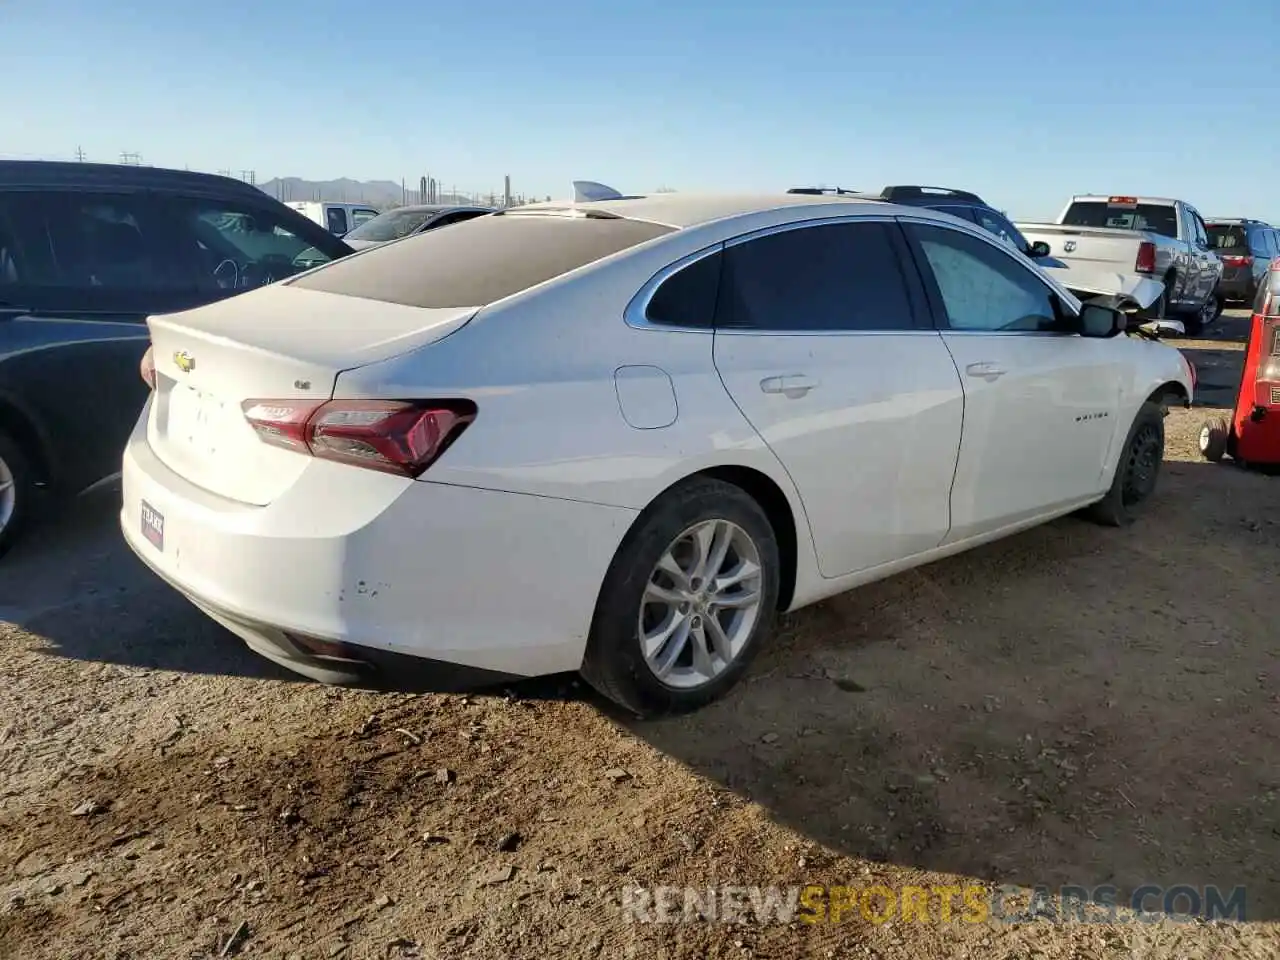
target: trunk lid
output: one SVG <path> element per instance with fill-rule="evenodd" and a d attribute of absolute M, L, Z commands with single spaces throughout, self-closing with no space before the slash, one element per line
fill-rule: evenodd
<path fill-rule="evenodd" d="M 159 458 L 176 473 L 205 490 L 246 504 L 267 505 L 287 489 L 307 466 L 308 457 L 262 443 L 243 415 L 242 402 L 251 399 L 308 399 L 320 403 L 331 398 L 339 373 L 399 355 L 443 338 L 467 323 L 479 307 L 424 309 L 275 284 L 195 310 L 153 317 L 149 321 L 157 375 L 148 424 L 148 442 Z"/>

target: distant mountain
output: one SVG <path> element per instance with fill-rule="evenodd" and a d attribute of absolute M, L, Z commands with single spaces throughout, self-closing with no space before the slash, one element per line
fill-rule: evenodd
<path fill-rule="evenodd" d="M 402 189 L 401 184 L 386 180 L 360 181 L 346 178 L 324 181 L 312 181 L 296 177 L 272 178 L 257 185 L 266 194 L 283 201 L 316 201 L 363 202 L 379 208 L 397 206 L 406 202 L 410 204 L 420 203 L 417 189 Z M 438 190 L 438 203 L 471 203 L 478 199 L 477 195 L 455 195 Z M 488 202 L 487 194 L 482 201 Z"/>

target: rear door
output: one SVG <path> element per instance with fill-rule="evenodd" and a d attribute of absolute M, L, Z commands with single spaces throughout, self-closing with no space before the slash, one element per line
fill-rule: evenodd
<path fill-rule="evenodd" d="M 1124 379 L 1114 342 L 1058 332 L 1052 300 L 1054 291 L 1035 270 L 1010 253 L 1000 242 L 939 223 L 906 223 L 935 313 L 946 327 L 942 337 L 964 382 L 964 428 L 952 495 L 950 541 L 963 540 L 1042 515 L 1100 492 Z"/>
<path fill-rule="evenodd" d="M 924 303 L 905 268 L 906 244 L 892 219 L 855 219 L 793 225 L 747 236 L 726 245 L 714 343 L 715 364 L 732 398 L 789 472 L 806 509 L 822 575 L 836 578 L 937 547 L 949 527 L 949 496 L 961 431 L 962 393 L 958 375 L 937 331 L 925 327 Z"/>
<path fill-rule="evenodd" d="M 1191 229 L 1191 256 L 1195 267 L 1194 286 L 1191 290 L 1191 297 L 1198 304 L 1210 297 L 1221 274 L 1222 264 L 1215 252 L 1211 250 L 1206 226 L 1201 215 L 1193 208 L 1187 205 L 1186 209 Z"/>

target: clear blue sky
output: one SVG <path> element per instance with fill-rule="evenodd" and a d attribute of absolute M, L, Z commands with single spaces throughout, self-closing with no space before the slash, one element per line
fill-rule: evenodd
<path fill-rule="evenodd" d="M 91 159 L 114 159 L 126 149 L 157 165 L 256 171 L 257 176 L 410 180 L 428 172 L 464 190 L 499 189 L 507 172 L 516 191 L 563 196 L 572 178 L 599 179 L 625 190 L 772 189 L 818 181 L 865 189 L 912 182 L 969 187 L 1020 218 L 1049 217 L 1075 192 L 1141 192 L 1185 197 L 1208 215 L 1280 218 L 1280 0 L 1169 0 L 1157 5 L 1096 0 L 892 0 L 808 1 L 632 0 L 474 0 L 444 4 L 411 0 L 203 0 L 0 0 L 0 57 L 7 83 L 0 114 L 0 155 L 69 157 L 81 146 Z"/>

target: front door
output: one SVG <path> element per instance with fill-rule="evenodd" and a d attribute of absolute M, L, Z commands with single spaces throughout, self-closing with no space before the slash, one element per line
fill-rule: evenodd
<path fill-rule="evenodd" d="M 792 477 L 806 510 L 822 575 L 834 578 L 935 548 L 949 528 L 949 496 L 961 431 L 962 393 L 957 372 L 937 330 L 924 328 L 925 310 L 920 286 L 909 287 L 903 261 L 909 256 L 901 232 L 889 218 L 822 221 L 749 237 L 726 246 L 714 344 L 714 361 L 728 392 Z"/>
<path fill-rule="evenodd" d="M 942 337 L 961 376 L 965 398 L 964 429 L 951 501 L 952 523 L 948 541 L 958 541 L 1039 516 L 1099 493 L 1105 481 L 1104 464 L 1115 428 L 1122 386 L 1120 356 L 1109 341 L 1062 332 L 1052 301 L 1053 289 L 1033 270 L 996 241 L 945 226 L 907 223 L 937 312 L 946 327 Z"/>

